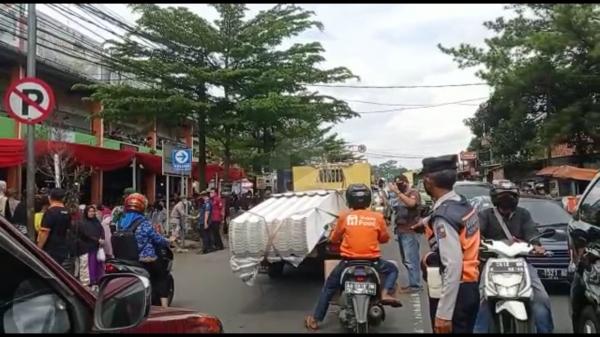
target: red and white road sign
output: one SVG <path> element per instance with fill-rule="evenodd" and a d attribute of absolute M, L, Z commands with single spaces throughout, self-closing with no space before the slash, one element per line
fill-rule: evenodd
<path fill-rule="evenodd" d="M 50 86 L 40 79 L 32 77 L 26 77 L 14 82 L 8 87 L 4 96 L 4 108 L 10 115 L 21 123 L 30 124 L 40 123 L 49 117 L 55 106 L 55 99 L 54 94 Z"/>

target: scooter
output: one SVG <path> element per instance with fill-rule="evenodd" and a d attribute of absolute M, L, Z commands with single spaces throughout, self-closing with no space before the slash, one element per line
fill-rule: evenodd
<path fill-rule="evenodd" d="M 359 333 L 369 333 L 369 326 L 378 326 L 385 318 L 385 311 L 383 306 L 379 301 L 381 289 L 381 283 L 379 275 L 377 271 L 374 267 L 375 262 L 366 260 L 358 260 L 354 261 L 345 261 L 339 262 L 346 264 L 341 277 L 341 285 L 343 290 L 339 300 L 340 309 L 339 316 L 340 323 L 347 329 Z"/>
<path fill-rule="evenodd" d="M 508 244 L 506 240 L 501 241 L 489 240 L 481 240 L 480 256 L 487 260 L 483 268 L 483 273 L 481 281 L 483 290 L 482 295 L 487 301 L 492 313 L 493 320 L 489 332 L 502 333 L 534 333 L 535 329 L 530 304 L 533 298 L 533 290 L 531 284 L 531 278 L 525 257 L 532 253 L 533 247 L 529 242 L 515 242 Z M 555 233 L 555 229 L 546 229 L 544 232 L 532 238 L 530 242 L 536 239 L 552 237 Z"/>
<path fill-rule="evenodd" d="M 150 280 L 150 275 L 140 262 L 112 258 L 107 260 L 105 264 L 105 271 L 107 274 L 122 273 L 132 273 L 146 277 Z M 157 252 L 160 257 L 166 260 L 166 267 L 168 274 L 168 305 L 170 306 L 174 297 L 174 279 L 172 275 L 172 269 L 174 257 L 170 247 L 162 247 L 159 252 Z M 161 306 L 160 299 L 154 291 L 152 293 L 152 305 Z"/>

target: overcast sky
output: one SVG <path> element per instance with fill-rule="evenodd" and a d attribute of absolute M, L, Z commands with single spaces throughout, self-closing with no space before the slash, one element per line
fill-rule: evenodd
<path fill-rule="evenodd" d="M 300 6 L 314 11 L 317 19 L 324 24 L 323 32 L 316 29 L 303 33 L 296 41 L 319 41 L 325 49 L 326 67 L 345 66 L 361 78 L 360 83 L 353 81 L 348 84 L 373 85 L 432 85 L 482 82 L 474 75 L 475 69 L 459 69 L 450 56 L 444 54 L 436 48 L 438 43 L 448 46 L 455 46 L 462 42 L 481 45 L 490 32 L 483 26 L 483 22 L 507 14 L 501 4 L 303 4 Z M 458 153 L 467 147 L 472 134 L 462 121 L 475 113 L 477 103 L 481 103 L 490 94 L 487 85 L 450 88 L 387 89 L 318 88 L 323 93 L 330 94 L 342 99 L 367 101 L 389 104 L 411 104 L 428 105 L 482 98 L 460 105 L 448 105 L 431 108 L 369 114 L 343 122 L 335 127 L 336 131 L 351 144 L 366 144 L 369 162 L 378 163 L 392 159 L 409 168 L 421 168 L 421 158 L 384 158 L 381 154 L 405 155 L 416 157 Z M 184 6 L 211 21 L 216 18 L 216 12 L 205 4 L 171 4 L 177 6 Z M 126 6 L 121 4 L 102 4 L 132 23 L 136 20 Z M 396 107 L 349 102 L 355 111 L 360 112 L 394 109 Z M 274 5 L 249 4 L 249 16 Z"/>

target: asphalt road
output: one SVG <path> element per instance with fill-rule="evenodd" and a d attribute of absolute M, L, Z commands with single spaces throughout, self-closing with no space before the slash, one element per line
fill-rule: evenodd
<path fill-rule="evenodd" d="M 323 281 L 323 274 L 308 264 L 297 269 L 292 268 L 286 269 L 282 279 L 272 280 L 266 275 L 259 274 L 254 286 L 247 286 L 231 272 L 229 264 L 229 251 L 225 250 L 205 255 L 197 255 L 195 251 L 175 254 L 174 275 L 176 286 L 173 306 L 191 308 L 206 313 L 218 316 L 222 321 L 226 332 L 267 332 L 272 333 L 307 332 L 302 323 L 304 316 L 312 311 Z M 386 307 L 386 320 L 371 332 L 392 333 L 416 333 L 431 332 L 428 311 L 427 295 L 423 292 L 419 294 L 401 294 L 402 307 L 397 309 Z M 568 314 L 568 288 L 561 286 L 548 288 L 552 300 L 555 332 L 571 333 L 572 329 Z M 321 332 L 343 332 L 337 319 L 335 306 L 330 306 L 328 315 L 321 325 Z M 401 262 L 397 242 L 393 241 L 383 246 L 383 256 Z M 399 282 L 402 286 L 406 285 L 406 272 L 401 265 Z"/>

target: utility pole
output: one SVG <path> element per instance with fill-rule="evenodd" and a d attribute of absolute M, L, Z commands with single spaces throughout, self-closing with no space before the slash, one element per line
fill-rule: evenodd
<path fill-rule="evenodd" d="M 27 124 L 27 158 L 26 181 L 26 198 L 27 220 L 27 227 L 29 238 L 35 241 L 34 212 L 35 177 L 35 158 L 34 153 L 35 131 L 35 124 Z M 27 54 L 27 77 L 36 77 L 36 46 L 37 32 L 36 11 L 34 2 L 33 3 L 28 4 L 28 21 Z"/>

